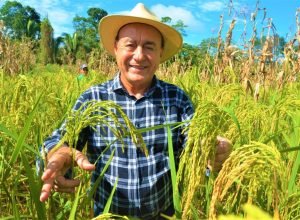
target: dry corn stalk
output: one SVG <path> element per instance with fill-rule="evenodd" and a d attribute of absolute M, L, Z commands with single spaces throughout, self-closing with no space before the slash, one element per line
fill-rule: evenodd
<path fill-rule="evenodd" d="M 254 96 L 255 101 L 258 101 L 259 96 L 260 92 L 259 93 L 260 89 L 260 83 L 256 83 L 255 87 Z"/>

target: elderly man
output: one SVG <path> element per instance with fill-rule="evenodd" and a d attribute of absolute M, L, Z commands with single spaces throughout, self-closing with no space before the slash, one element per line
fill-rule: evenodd
<path fill-rule="evenodd" d="M 104 17 L 99 23 L 99 31 L 104 48 L 116 58 L 119 70 L 115 78 L 100 85 L 94 86 L 89 89 L 80 96 L 75 105 L 74 110 L 78 109 L 82 104 L 92 100 L 100 101 L 105 100 L 111 100 L 120 105 L 135 126 L 139 128 L 145 128 L 165 123 L 182 122 L 191 119 L 194 112 L 192 103 L 183 91 L 174 85 L 161 81 L 155 76 L 155 72 L 160 64 L 178 52 L 182 45 L 182 37 L 175 29 L 164 24 L 142 4 L 138 4 L 128 15 L 113 15 Z M 111 206 L 110 212 L 145 219 L 158 219 L 161 213 L 172 215 L 174 211 L 172 197 L 172 188 L 168 158 L 167 135 L 166 129 L 162 128 L 142 133 L 149 152 L 148 158 L 130 141 L 126 141 L 126 151 L 123 152 L 119 143 L 113 143 L 100 159 L 94 164 L 99 155 L 103 152 L 108 142 L 112 142 L 115 138 L 109 132 L 104 134 L 101 130 L 88 129 L 80 135 L 79 139 L 82 144 L 76 151 L 75 161 L 79 167 L 85 170 L 93 171 L 92 182 L 94 182 L 103 168 L 112 150 L 116 149 L 113 160 L 98 187 L 94 199 L 94 212 L 96 216 L 102 212 L 116 180 L 118 177 L 118 183 Z M 69 179 L 64 178 L 65 171 L 73 164 L 69 146 L 62 146 L 56 151 L 50 151 L 58 142 L 63 134 L 64 126 L 53 133 L 52 137 L 46 140 L 44 144 L 47 152 L 48 163 L 42 177 L 44 182 L 40 198 L 44 202 L 50 195 L 51 188 L 64 192 L 74 192 L 74 188 L 79 185 L 79 180 Z M 174 151 L 178 153 L 184 146 L 187 136 L 182 132 L 182 128 L 172 129 Z M 225 142 L 225 146 L 218 145 L 215 164 L 221 165 L 228 155 L 230 148 Z M 80 151 L 87 141 L 87 157 Z"/>

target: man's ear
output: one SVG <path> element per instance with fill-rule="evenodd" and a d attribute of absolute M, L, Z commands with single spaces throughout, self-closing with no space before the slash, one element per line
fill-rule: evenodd
<path fill-rule="evenodd" d="M 114 46 L 114 52 L 116 56 L 118 46 L 117 45 L 118 41 L 116 40 L 115 39 Z"/>
<path fill-rule="evenodd" d="M 163 53 L 164 49 L 165 48 L 161 48 L 160 51 L 160 58 L 162 58 Z"/>

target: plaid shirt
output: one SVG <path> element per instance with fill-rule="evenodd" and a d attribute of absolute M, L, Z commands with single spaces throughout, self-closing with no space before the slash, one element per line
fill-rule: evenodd
<path fill-rule="evenodd" d="M 118 177 L 118 184 L 112 202 L 110 212 L 130 216 L 135 216 L 144 219 L 152 219 L 168 208 L 173 204 L 168 152 L 167 136 L 167 132 L 166 128 L 155 129 L 143 133 L 143 138 L 149 152 L 149 156 L 147 158 L 141 150 L 134 145 L 130 137 L 124 137 L 125 151 L 123 151 L 121 142 L 113 143 L 100 159 L 96 162 L 96 169 L 92 175 L 92 183 L 96 180 L 109 158 L 113 149 L 116 149 L 113 159 L 97 189 L 95 197 L 94 210 L 96 216 L 102 212 L 116 180 Z M 78 109 L 84 102 L 95 100 L 99 101 L 104 100 L 111 100 L 121 106 L 123 110 L 137 128 L 145 128 L 166 123 L 179 122 L 191 119 L 194 111 L 192 104 L 189 99 L 182 90 L 175 86 L 162 81 L 154 77 L 152 87 L 138 100 L 134 97 L 129 95 L 126 90 L 122 87 L 118 74 L 115 78 L 102 84 L 92 87 L 83 93 L 76 102 L 74 109 Z M 95 129 L 85 129 L 79 137 L 80 150 L 87 141 L 87 155 L 91 163 L 95 163 L 99 156 L 107 146 L 107 144 L 113 142 L 115 138 L 108 128 L 98 127 Z M 183 128 L 172 129 L 172 133 L 174 152 L 175 156 L 179 154 L 186 140 L 186 136 L 182 131 Z M 44 144 L 47 152 L 54 147 L 61 137 L 63 133 L 64 125 L 54 132 L 51 137 L 46 140 Z"/>

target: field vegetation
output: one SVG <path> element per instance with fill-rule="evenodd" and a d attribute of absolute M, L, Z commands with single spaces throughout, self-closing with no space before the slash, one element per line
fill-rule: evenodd
<path fill-rule="evenodd" d="M 252 28 L 252 34 L 242 47 L 236 47 L 233 42 L 235 22 L 234 18 L 226 31 L 221 15 L 219 32 L 216 38 L 203 40 L 199 46 L 185 45 L 180 53 L 160 66 L 156 76 L 182 87 L 192 100 L 196 111 L 187 131 L 189 136 L 186 147 L 180 158 L 177 171 L 172 161 L 172 144 L 169 142 L 170 164 L 173 174 L 174 203 L 176 207 L 176 218 L 187 219 L 300 219 L 300 181 L 299 177 L 300 155 L 300 65 L 299 58 L 300 32 L 295 33 L 291 39 L 284 39 L 274 33 L 272 19 L 263 19 L 267 26 L 266 34 L 258 39 L 256 26 L 259 18 L 265 16 L 258 3 L 249 24 Z M 53 30 L 49 20 L 40 21 L 39 16 L 27 8 L 33 15 L 25 27 L 13 27 L 6 19 L 6 8 L 14 7 L 21 11 L 26 9 L 19 2 L 9 2 L 0 9 L 1 26 L 0 35 L 0 213 L 0 219 L 93 219 L 92 198 L 94 190 L 89 184 L 90 174 L 74 168 L 74 176 L 83 180 L 74 195 L 54 193 L 47 203 L 39 202 L 39 195 L 41 187 L 41 170 L 36 169 L 36 159 L 46 162 L 40 148 L 45 138 L 66 119 L 75 123 L 69 127 L 69 136 L 64 137 L 70 142 L 76 141 L 76 132 L 87 123 L 105 123 L 102 118 L 90 119 L 87 111 L 85 115 L 75 115 L 70 111 L 78 95 L 92 85 L 97 84 L 113 77 L 117 69 L 113 59 L 103 49 L 97 40 L 96 21 L 107 14 L 104 10 L 93 8 L 88 11 L 89 18 L 77 17 L 73 19 L 78 30 L 72 35 L 68 34 L 55 39 L 52 35 Z M 233 151 L 219 173 L 212 172 L 207 176 L 207 161 L 213 158 L 217 136 L 227 137 L 232 143 Z M 140 137 L 140 133 L 146 131 L 135 128 L 128 120 L 122 130 L 115 130 L 116 138 L 122 139 L 122 135 L 131 135 L 139 146 L 147 152 Z M 77 80 L 78 65 L 84 62 L 88 63 L 90 70 L 89 75 L 82 81 Z M 112 111 L 122 111 L 110 102 L 100 104 L 109 118 L 114 118 Z M 118 216 L 109 212 L 109 200 L 104 214 L 94 219 L 129 219 L 125 216 Z M 173 125 L 162 125 L 169 133 Z M 296 11 L 297 28 L 300 29 L 298 11 Z M 109 162 L 99 177 L 102 178 L 109 166 Z M 179 30 L 185 27 L 183 23 L 178 22 Z"/>

